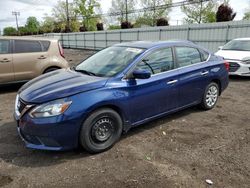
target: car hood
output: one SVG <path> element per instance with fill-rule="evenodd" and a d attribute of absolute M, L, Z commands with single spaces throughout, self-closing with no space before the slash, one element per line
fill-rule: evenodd
<path fill-rule="evenodd" d="M 20 88 L 18 92 L 21 99 L 26 102 L 31 103 L 42 103 L 60 98 L 62 98 L 73 95 L 78 93 L 87 91 L 95 89 L 102 87 L 106 84 L 108 78 L 105 78 L 85 75 L 81 73 L 68 69 L 62 69 L 60 70 L 51 72 L 40 76 L 30 81 Z"/>
<path fill-rule="evenodd" d="M 250 59 L 250 52 L 248 51 L 240 51 L 224 50 L 220 50 L 214 54 L 217 54 L 215 55 L 221 56 L 225 59 L 232 60 L 237 60 Z"/>

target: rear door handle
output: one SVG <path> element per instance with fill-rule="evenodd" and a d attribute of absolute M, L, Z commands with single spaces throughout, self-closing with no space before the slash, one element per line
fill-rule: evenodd
<path fill-rule="evenodd" d="M 1 63 L 5 63 L 10 62 L 10 60 L 6 58 L 4 58 L 4 59 L 0 61 Z"/>
<path fill-rule="evenodd" d="M 39 59 L 46 59 L 46 56 L 43 56 L 43 55 L 38 58 Z"/>
<path fill-rule="evenodd" d="M 206 75 L 210 72 L 208 71 L 204 71 L 199 74 L 203 75 Z"/>
<path fill-rule="evenodd" d="M 173 84 L 179 81 L 177 80 L 171 80 L 166 83 L 168 84 Z"/>

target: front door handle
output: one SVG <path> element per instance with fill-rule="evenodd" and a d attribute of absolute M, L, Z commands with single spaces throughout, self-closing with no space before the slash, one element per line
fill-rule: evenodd
<path fill-rule="evenodd" d="M 39 59 L 46 59 L 46 56 L 43 56 L 43 55 L 38 58 Z"/>
<path fill-rule="evenodd" d="M 168 84 L 173 84 L 179 81 L 177 80 L 171 80 L 166 83 Z"/>
<path fill-rule="evenodd" d="M 0 61 L 1 63 L 5 63 L 10 62 L 10 60 L 6 58 L 4 58 L 4 59 Z"/>
<path fill-rule="evenodd" d="M 210 72 L 208 71 L 205 71 L 201 72 L 201 75 L 206 75 Z"/>

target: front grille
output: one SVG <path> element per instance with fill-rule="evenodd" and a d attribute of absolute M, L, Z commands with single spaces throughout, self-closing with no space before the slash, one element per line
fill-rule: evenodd
<path fill-rule="evenodd" d="M 26 106 L 26 104 L 19 99 L 18 110 L 20 113 L 23 111 Z"/>
<path fill-rule="evenodd" d="M 240 65 L 238 63 L 234 62 L 229 62 L 229 72 L 236 72 L 240 67 Z"/>

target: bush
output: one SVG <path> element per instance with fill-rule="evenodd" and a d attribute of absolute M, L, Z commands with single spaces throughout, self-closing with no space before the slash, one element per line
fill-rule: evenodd
<path fill-rule="evenodd" d="M 100 31 L 104 30 L 103 23 L 97 23 L 96 26 L 98 31 Z"/>
<path fill-rule="evenodd" d="M 133 25 L 129 22 L 125 22 L 127 21 L 121 23 L 121 29 L 126 29 L 133 28 Z"/>
<path fill-rule="evenodd" d="M 160 19 L 157 19 L 156 25 L 159 26 L 168 26 L 169 24 L 167 19 L 163 18 L 158 18 Z"/>
<path fill-rule="evenodd" d="M 216 22 L 220 22 L 231 21 L 235 18 L 236 14 L 237 13 L 234 13 L 232 8 L 225 4 L 221 4 L 218 9 L 216 13 Z"/>
<path fill-rule="evenodd" d="M 79 32 L 84 32 L 88 31 L 87 27 L 84 25 L 82 26 L 81 26 L 79 30 L 81 31 Z"/>

